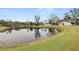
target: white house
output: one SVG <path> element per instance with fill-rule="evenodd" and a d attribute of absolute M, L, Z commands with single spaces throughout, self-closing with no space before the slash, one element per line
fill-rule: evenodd
<path fill-rule="evenodd" d="M 44 26 L 51 26 L 51 24 L 44 24 Z"/>
<path fill-rule="evenodd" d="M 59 23 L 60 26 L 65 25 L 69 26 L 73 25 L 69 22 L 64 21 L 60 22 Z"/>

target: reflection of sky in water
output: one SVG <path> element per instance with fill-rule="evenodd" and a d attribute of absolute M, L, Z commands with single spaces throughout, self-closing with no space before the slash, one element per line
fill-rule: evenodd
<path fill-rule="evenodd" d="M 48 31 L 50 30 L 46 29 L 38 29 L 34 30 L 36 29 L 30 29 L 29 31 L 29 27 L 28 29 L 22 29 L 15 31 L 17 30 L 14 30 L 10 31 L 12 30 L 8 31 L 2 33 L 1 31 L 0 36 L 0 43 L 11 44 L 15 44 L 28 43 L 34 40 L 40 39 L 41 38 L 45 38 L 49 36 L 49 34 L 50 34 L 52 33 Z"/>

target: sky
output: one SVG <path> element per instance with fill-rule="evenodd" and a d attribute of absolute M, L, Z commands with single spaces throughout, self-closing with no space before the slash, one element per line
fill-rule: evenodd
<path fill-rule="evenodd" d="M 63 18 L 65 13 L 68 12 L 69 12 L 70 8 L 0 8 L 0 19 L 10 20 L 15 21 L 24 21 L 22 22 L 27 21 L 34 21 L 34 17 L 35 15 L 39 15 L 41 17 L 40 20 L 41 21 L 47 20 L 51 17 L 49 16 L 53 14 L 53 15 L 57 15 L 61 20 Z"/>

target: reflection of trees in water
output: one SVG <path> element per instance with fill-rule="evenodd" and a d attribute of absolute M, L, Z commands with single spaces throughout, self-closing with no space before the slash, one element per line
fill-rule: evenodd
<path fill-rule="evenodd" d="M 33 31 L 33 28 L 27 28 L 27 32 L 32 31 Z"/>
<path fill-rule="evenodd" d="M 8 35 L 9 32 L 9 35 L 12 31 L 13 30 L 19 31 L 21 28 L 8 28 L 10 29 L 6 29 L 8 30 L 6 31 Z"/>
<path fill-rule="evenodd" d="M 29 28 L 27 28 L 27 32 L 29 32 Z"/>
<path fill-rule="evenodd" d="M 40 38 L 41 36 L 39 30 L 39 28 L 36 28 L 35 31 L 35 38 Z"/>
<path fill-rule="evenodd" d="M 19 30 L 22 28 L 15 28 L 14 30 L 18 31 Z"/>
<path fill-rule="evenodd" d="M 54 32 L 55 29 L 53 29 L 49 28 L 48 31 L 49 36 L 50 35 L 55 34 L 55 30 Z"/>
<path fill-rule="evenodd" d="M 30 31 L 33 31 L 33 28 L 30 28 Z"/>
<path fill-rule="evenodd" d="M 59 30 L 54 28 L 53 29 L 49 29 L 49 34 L 52 35 L 50 34 L 55 34 L 59 32 Z"/>
<path fill-rule="evenodd" d="M 47 32 L 47 28 L 44 28 L 44 31 Z"/>
<path fill-rule="evenodd" d="M 8 35 L 9 34 L 13 31 L 12 30 L 20 31 L 19 30 L 21 29 L 19 28 L 10 28 L 6 31 Z"/>
<path fill-rule="evenodd" d="M 12 32 L 13 29 L 11 28 L 7 30 L 7 34 Z"/>

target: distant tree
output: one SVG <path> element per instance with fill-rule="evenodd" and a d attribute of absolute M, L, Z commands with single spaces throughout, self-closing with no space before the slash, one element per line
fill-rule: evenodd
<path fill-rule="evenodd" d="M 0 24 L 4 24 L 5 22 L 4 18 L 3 20 L 2 18 L 0 21 Z"/>
<path fill-rule="evenodd" d="M 52 19 L 49 19 L 49 24 L 53 25 Z"/>
<path fill-rule="evenodd" d="M 35 17 L 35 21 L 37 26 L 39 25 L 40 17 L 41 16 L 36 15 Z"/>
<path fill-rule="evenodd" d="M 79 19 L 79 9 L 77 8 L 73 8 L 75 9 L 70 10 L 71 15 L 73 19 L 75 22 L 76 25 L 77 23 L 77 22 Z"/>
<path fill-rule="evenodd" d="M 51 15 L 48 21 L 49 21 L 49 24 L 54 25 L 58 25 L 59 17 L 55 15 Z"/>
<path fill-rule="evenodd" d="M 29 22 L 30 25 L 33 26 L 33 22 Z"/>
<path fill-rule="evenodd" d="M 39 25 L 44 25 L 44 23 L 43 22 L 39 22 Z"/>
<path fill-rule="evenodd" d="M 67 13 L 65 13 L 64 20 L 66 21 L 70 21 L 71 19 L 70 15 Z"/>

